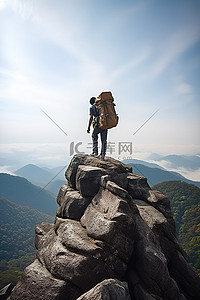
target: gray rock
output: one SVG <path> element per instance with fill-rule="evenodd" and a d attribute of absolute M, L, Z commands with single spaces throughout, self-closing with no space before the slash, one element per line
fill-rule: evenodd
<path fill-rule="evenodd" d="M 69 283 L 54 277 L 45 269 L 37 259 L 32 264 L 27 267 L 24 272 L 21 279 L 20 279 L 15 288 L 14 288 L 10 297 L 10 300 L 56 300 L 74 300 L 78 298 L 81 294 L 80 290 L 76 287 Z"/>
<path fill-rule="evenodd" d="M 84 164 L 85 158 L 85 156 L 76 154 L 72 159 L 65 173 L 65 176 L 68 181 L 68 184 L 74 189 L 76 189 L 76 175 L 78 167 L 80 164 Z"/>
<path fill-rule="evenodd" d="M 150 187 L 149 186 L 145 177 L 135 174 L 129 173 L 127 177 L 128 181 L 128 192 L 132 197 L 133 198 L 142 200 L 146 200 L 148 198 L 149 194 Z"/>
<path fill-rule="evenodd" d="M 191 266 L 184 257 L 183 254 L 174 247 L 170 247 L 171 253 L 169 264 L 169 270 L 170 276 L 175 279 L 177 283 L 180 288 L 184 293 L 185 294 L 187 299 L 191 299 L 198 300 L 200 295 L 200 280 L 197 274 Z"/>
<path fill-rule="evenodd" d="M 101 260 L 115 273 L 116 277 L 121 274 L 125 273 L 127 266 L 127 264 L 117 256 L 115 249 L 111 246 L 106 244 L 100 240 L 98 240 L 88 236 L 85 229 L 81 225 L 79 222 L 73 222 L 70 220 L 64 220 L 60 218 L 56 218 L 55 224 L 54 228 L 56 233 L 59 234 L 59 238 L 61 242 L 65 247 L 73 252 L 84 255 L 88 254 Z"/>
<path fill-rule="evenodd" d="M 63 186 L 61 187 L 57 197 L 57 202 L 60 206 L 62 203 L 65 195 L 69 189 L 69 186 L 67 184 L 63 184 L 65 185 L 61 185 Z"/>
<path fill-rule="evenodd" d="M 127 175 L 123 173 L 117 176 L 105 175 L 101 176 L 100 184 L 103 188 L 107 189 L 113 193 L 123 198 L 131 199 L 131 197 L 128 193 L 126 189 L 123 187 L 127 187 Z M 121 183 L 120 181 L 121 178 Z M 124 179 L 126 178 L 126 180 Z M 125 175 L 125 178 L 124 177 Z"/>
<path fill-rule="evenodd" d="M 93 238 L 101 240 L 113 246 L 117 255 L 123 259 L 124 257 L 129 258 L 133 250 L 133 238 L 134 226 L 133 215 L 138 212 L 137 207 L 129 203 L 125 200 L 115 195 L 111 192 L 100 187 L 99 193 L 95 197 L 87 208 L 81 220 L 82 226 L 86 227 L 87 234 Z"/>
<path fill-rule="evenodd" d="M 167 218 L 169 223 L 174 227 L 174 235 L 176 230 L 175 227 L 175 221 L 174 221 L 172 212 L 170 206 L 170 202 L 168 198 L 158 191 L 149 190 L 149 197 L 146 198 L 147 202 L 148 202 L 158 210 Z"/>
<path fill-rule="evenodd" d="M 164 215 L 149 204 L 141 200 L 135 200 L 135 199 L 133 200 L 137 207 L 139 211 L 139 213 L 144 222 L 153 230 L 154 230 L 161 224 L 167 224 L 167 220 Z"/>
<path fill-rule="evenodd" d="M 107 181 L 105 188 L 118 196 L 119 196 L 124 199 L 132 199 L 128 192 L 124 189 L 118 185 L 114 182 L 110 181 Z"/>
<path fill-rule="evenodd" d="M 110 157 L 105 157 L 107 158 L 103 161 L 96 157 L 93 157 L 89 155 L 82 155 L 78 154 L 73 157 L 65 174 L 66 178 L 67 179 L 70 186 L 75 189 L 76 187 L 76 176 L 77 170 L 79 165 L 83 165 L 97 167 L 104 169 L 108 174 L 117 175 L 121 173 L 123 173 L 132 172 L 132 168 L 129 166 L 125 164 Z"/>
<path fill-rule="evenodd" d="M 7 285 L 0 290 L 0 298 L 1 300 L 5 300 L 9 297 L 11 293 L 13 288 L 14 288 L 14 284 L 11 283 Z"/>
<path fill-rule="evenodd" d="M 105 175 L 101 177 L 101 181 L 100 183 L 102 187 L 106 188 L 106 183 L 109 181 L 116 183 L 117 185 L 123 189 L 127 190 L 128 181 L 127 178 L 127 174 L 125 173 L 121 173 L 119 174 L 109 175 Z"/>
<path fill-rule="evenodd" d="M 175 229 L 169 221 L 162 213 L 153 206 L 146 202 L 141 200 L 138 200 L 134 199 L 133 201 L 136 205 L 139 211 L 139 213 L 145 223 L 156 233 L 158 237 L 157 239 L 160 241 L 165 237 L 174 243 L 181 252 L 181 248 L 178 243 L 175 232 Z"/>
<path fill-rule="evenodd" d="M 36 255 L 39 260 L 54 277 L 73 284 L 81 290 L 85 292 L 101 281 L 108 278 L 118 278 L 118 274 L 115 273 L 104 259 L 105 255 L 100 246 L 96 244 L 98 241 L 87 236 L 86 231 L 81 225 L 80 222 L 67 219 L 61 219 L 57 218 L 55 222 L 55 228 L 49 231 L 44 242 L 39 247 Z"/>
<path fill-rule="evenodd" d="M 56 228 L 56 232 L 59 237 L 59 239 L 63 246 L 64 246 L 68 249 L 72 249 L 74 251 L 72 252 L 83 253 L 92 254 L 95 256 L 100 257 L 102 251 L 101 247 L 97 246 L 96 243 L 97 241 L 93 239 L 88 236 L 85 229 L 81 226 L 80 222 L 72 220 L 67 220 L 59 222 L 58 218 L 55 223 Z"/>
<path fill-rule="evenodd" d="M 179 288 L 176 282 L 170 275 L 168 269 L 168 263 L 166 258 L 162 251 L 162 249 L 156 235 L 140 217 L 136 215 L 135 217 L 136 225 L 136 234 L 135 238 L 137 241 L 135 248 L 134 257 L 132 256 L 131 262 L 132 266 L 129 266 L 129 271 L 128 276 L 132 277 L 131 269 L 135 269 L 140 280 L 140 284 L 142 281 L 142 286 L 147 292 L 150 290 L 152 295 L 156 295 L 162 299 L 174 299 L 181 300 L 186 299 Z M 133 278 L 129 278 L 129 283 L 134 282 Z M 134 291 L 135 285 L 134 285 L 129 288 Z"/>
<path fill-rule="evenodd" d="M 86 293 L 80 296 L 77 300 L 131 300 L 131 298 L 129 292 L 127 283 L 114 279 L 109 279 L 101 282 L 89 291 Z"/>
<path fill-rule="evenodd" d="M 106 174 L 106 172 L 104 169 L 97 167 L 81 165 L 79 165 L 77 170 L 76 179 L 76 187 L 79 191 L 82 196 L 85 197 L 94 197 L 97 193 L 99 189 L 100 185 L 100 180 L 101 176 Z"/>
<path fill-rule="evenodd" d="M 128 182 L 127 175 L 126 173 L 119 173 L 121 174 L 113 175 L 115 174 L 111 175 L 111 181 L 115 182 L 117 185 L 126 190 L 127 190 L 128 186 Z"/>
<path fill-rule="evenodd" d="M 146 289 L 146 287 L 139 277 L 138 276 L 136 272 L 135 264 L 131 261 L 130 260 L 127 272 L 128 276 L 128 282 L 131 299 L 153 300 L 160 300 L 164 299 L 155 294 L 153 294 L 153 290 L 151 289 Z"/>
<path fill-rule="evenodd" d="M 44 240 L 45 242 L 46 234 L 48 234 L 50 230 L 53 230 L 54 226 L 53 224 L 49 224 L 49 223 L 44 222 L 40 224 L 35 226 L 35 245 L 36 249 L 40 248 L 43 244 Z"/>
<path fill-rule="evenodd" d="M 62 218 L 69 218 L 75 220 L 80 220 L 80 219 L 84 213 L 85 210 L 91 201 L 92 199 L 92 197 L 85 197 L 81 196 L 79 191 L 75 190 L 71 189 L 73 188 L 68 187 L 66 190 L 65 194 L 64 194 L 62 199 L 60 196 L 59 203 L 61 203 L 61 204 L 56 213 L 56 216 Z"/>
<path fill-rule="evenodd" d="M 134 294 L 135 299 L 150 300 L 163 300 L 163 298 L 157 295 L 151 294 L 144 289 L 140 284 L 137 284 L 134 288 Z"/>

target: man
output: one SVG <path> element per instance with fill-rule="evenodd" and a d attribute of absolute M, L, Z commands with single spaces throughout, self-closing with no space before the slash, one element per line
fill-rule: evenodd
<path fill-rule="evenodd" d="M 107 141 L 107 134 L 108 130 L 107 129 L 103 129 L 98 126 L 99 125 L 98 122 L 99 113 L 98 109 L 95 104 L 95 97 L 92 97 L 90 100 L 91 107 L 90 108 L 90 115 L 88 127 L 87 132 L 90 133 L 90 127 L 93 122 L 93 131 L 92 135 L 93 145 L 93 150 L 92 155 L 94 156 L 98 156 L 98 134 L 100 134 L 101 140 L 101 152 L 100 157 L 103 161 L 106 153 Z"/>

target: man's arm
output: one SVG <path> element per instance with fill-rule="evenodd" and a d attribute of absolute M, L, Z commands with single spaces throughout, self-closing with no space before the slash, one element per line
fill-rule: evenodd
<path fill-rule="evenodd" d="M 93 119 L 93 115 L 91 113 L 89 120 L 88 126 L 87 133 L 90 133 L 90 127 L 92 123 Z"/>

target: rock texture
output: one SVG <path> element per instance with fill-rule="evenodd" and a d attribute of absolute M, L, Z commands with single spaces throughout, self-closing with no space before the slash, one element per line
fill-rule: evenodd
<path fill-rule="evenodd" d="M 3 300 L 5 299 L 6 300 L 10 295 L 14 286 L 11 282 L 10 284 L 9 284 L 0 290 L 0 299 Z"/>
<path fill-rule="evenodd" d="M 98 284 L 93 288 L 89 291 L 78 298 L 77 300 L 91 300 L 89 299 L 96 300 L 131 300 L 128 288 L 128 285 L 124 282 L 114 279 L 107 279 Z"/>
<path fill-rule="evenodd" d="M 57 211 L 54 224 L 43 223 L 36 226 L 36 232 L 35 243 L 37 250 L 35 261 L 25 269 L 24 274 L 11 293 L 10 300 L 32 300 L 36 299 L 47 300 L 101 300 L 130 300 L 163 299 L 176 300 L 199 299 L 200 291 L 200 281 L 196 273 L 188 263 L 186 256 L 176 238 L 175 224 L 171 213 L 169 200 L 159 192 L 151 190 L 146 178 L 132 173 L 132 169 L 128 166 L 111 158 L 107 158 L 103 161 L 88 155 L 75 155 L 72 160 L 66 172 L 67 183 L 62 186 L 58 195 L 57 200 L 59 207 Z"/>

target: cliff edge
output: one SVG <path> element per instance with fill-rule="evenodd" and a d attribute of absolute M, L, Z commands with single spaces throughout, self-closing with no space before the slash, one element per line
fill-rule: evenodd
<path fill-rule="evenodd" d="M 145 177 L 134 174 L 129 166 L 111 158 L 102 161 L 97 158 L 87 155 L 74 155 L 66 172 L 67 183 L 62 186 L 58 195 L 57 200 L 59 207 L 57 211 L 54 224 L 43 223 L 36 226 L 35 243 L 37 250 L 34 262 L 26 268 L 20 280 L 11 293 L 10 300 L 86 300 L 90 299 L 121 300 L 172 299 L 170 300 L 199 299 L 200 291 L 200 279 L 188 263 L 187 258 L 177 240 L 174 220 L 171 212 L 169 200 L 162 194 L 150 188 Z"/>

